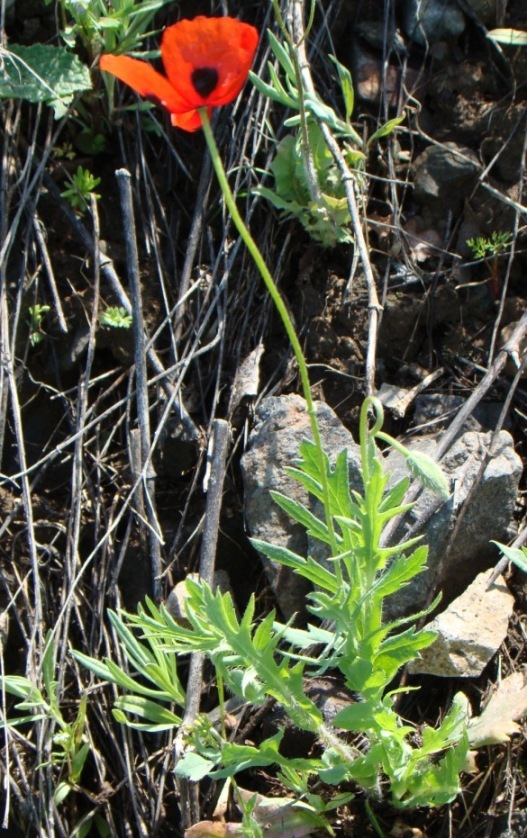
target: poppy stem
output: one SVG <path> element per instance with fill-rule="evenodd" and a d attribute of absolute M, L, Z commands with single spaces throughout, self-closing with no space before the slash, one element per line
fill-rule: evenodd
<path fill-rule="evenodd" d="M 240 214 L 227 178 L 215 139 L 211 127 L 206 108 L 199 109 L 204 134 L 208 147 L 215 172 L 230 215 L 261 276 L 284 326 L 288 338 L 296 358 L 314 442 L 318 451 L 322 487 L 329 540 L 333 557 L 338 555 L 338 547 L 331 514 L 329 485 L 326 461 L 326 455 L 324 451 L 309 379 L 307 364 L 297 335 L 289 313 L 274 280 L 256 243 Z"/>

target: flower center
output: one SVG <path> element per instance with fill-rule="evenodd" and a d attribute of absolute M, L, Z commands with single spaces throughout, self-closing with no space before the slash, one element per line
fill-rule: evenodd
<path fill-rule="evenodd" d="M 218 72 L 215 68 L 207 67 L 194 69 L 191 75 L 191 82 L 197 92 L 204 98 L 210 95 L 215 88 L 218 82 Z"/>

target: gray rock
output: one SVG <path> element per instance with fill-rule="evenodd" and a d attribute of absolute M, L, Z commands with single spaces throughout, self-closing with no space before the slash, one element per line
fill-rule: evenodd
<path fill-rule="evenodd" d="M 421 657 L 408 666 L 410 672 L 446 677 L 476 677 L 480 675 L 487 664 L 497 651 L 507 634 L 509 620 L 513 612 L 514 598 L 508 590 L 502 577 L 487 591 L 488 573 L 480 573 L 463 594 L 454 601 L 440 614 L 425 627 L 438 632 L 437 638 L 431 646 L 421 652 Z"/>
<path fill-rule="evenodd" d="M 452 0 L 404 0 L 401 4 L 402 10 L 403 27 L 406 35 L 422 46 L 435 43 L 444 40 L 453 40 L 458 38 L 465 29 L 465 18 L 458 5 Z"/>
<path fill-rule="evenodd" d="M 188 579 L 197 582 L 200 578 L 199 573 L 188 573 L 186 578 L 177 583 L 170 592 L 165 603 L 166 608 L 175 621 L 182 625 L 189 626 L 187 617 L 186 604 L 189 597 L 189 592 L 186 584 Z M 212 589 L 215 591 L 219 589 L 223 595 L 228 592 L 232 594 L 229 576 L 225 570 L 219 569 L 214 572 Z"/>
<path fill-rule="evenodd" d="M 470 149 L 449 142 L 439 146 L 431 145 L 422 152 L 415 160 L 411 168 L 414 185 L 414 192 L 416 200 L 424 204 L 430 204 L 435 207 L 439 205 L 444 208 L 455 208 L 461 205 L 464 200 L 473 190 L 481 167 L 477 158 Z"/>
<path fill-rule="evenodd" d="M 497 7 L 494 0 L 465 0 L 466 5 L 477 19 L 483 23 L 490 29 L 497 25 Z"/>
<path fill-rule="evenodd" d="M 453 495 L 443 503 L 429 490 L 423 491 L 404 523 L 392 539 L 392 543 L 402 542 L 410 534 L 420 534 L 429 549 L 427 562 L 428 570 L 416 577 L 409 585 L 390 597 L 386 604 L 386 616 L 390 619 L 416 611 L 425 606 L 432 587 L 441 590 L 447 603 L 462 592 L 478 573 L 490 567 L 496 556 L 491 540 L 506 541 L 516 501 L 519 480 L 522 472 L 522 462 L 514 450 L 511 435 L 504 431 L 500 433 L 492 456 L 460 520 L 457 520 L 477 476 L 492 435 L 468 431 L 456 441 L 440 464 L 454 487 Z M 391 452 L 385 462 L 394 482 L 406 472 L 404 462 L 398 452 Z M 435 447 L 434 440 L 421 438 L 412 442 L 409 447 L 416 447 L 432 455 Z M 455 532 L 456 521 L 459 525 Z"/>
<path fill-rule="evenodd" d="M 300 483 L 286 473 L 285 468 L 293 465 L 298 457 L 300 442 L 312 438 L 305 402 L 299 395 L 266 398 L 257 410 L 255 425 L 250 435 L 247 449 L 241 463 L 244 486 L 246 525 L 251 536 L 289 549 L 305 557 L 308 553 L 308 541 L 304 528 L 294 523 L 273 501 L 269 494 L 270 490 L 279 491 L 302 503 L 308 502 L 308 494 Z M 332 463 L 344 448 L 348 449 L 351 487 L 358 489 L 361 485 L 359 448 L 330 407 L 317 401 L 316 408 L 323 443 Z M 310 589 L 307 582 L 287 568 L 276 564 L 262 557 L 267 575 L 284 617 L 288 619 L 295 612 L 304 612 L 306 594 Z M 314 509 L 314 499 L 310 498 L 309 504 Z"/>
<path fill-rule="evenodd" d="M 421 535 L 429 548 L 428 569 L 386 601 L 385 617 L 392 620 L 425 607 L 433 587 L 442 590 L 446 603 L 450 602 L 472 582 L 476 575 L 491 566 L 497 554 L 490 540 L 507 541 L 523 465 L 514 450 L 511 436 L 506 432 L 500 432 L 492 457 L 460 518 L 460 512 L 475 480 L 491 439 L 491 434 L 468 431 L 456 441 L 441 464 L 454 489 L 452 495 L 445 503 L 429 490 L 422 491 L 415 505 L 390 539 L 390 544 L 400 543 L 410 536 Z M 266 399 L 257 411 L 255 426 L 250 436 L 247 450 L 242 459 L 246 523 L 250 536 L 285 547 L 302 556 L 311 555 L 319 561 L 324 561 L 324 545 L 308 539 L 303 527 L 292 522 L 271 499 L 269 490 L 276 490 L 302 503 L 309 501 L 305 489 L 284 470 L 295 463 L 302 439 L 312 438 L 304 400 L 296 395 Z M 316 403 L 324 446 L 332 461 L 343 448 L 348 448 L 351 488 L 362 490 L 359 447 L 332 411 L 326 404 Z M 263 558 L 267 575 L 285 619 L 304 609 L 308 584 L 288 569 Z M 396 451 L 386 457 L 386 468 L 394 482 L 407 475 L 406 462 Z M 410 444 L 433 454 L 435 440 L 422 438 Z M 308 504 L 315 510 L 315 501 L 311 498 Z"/>
<path fill-rule="evenodd" d="M 460 396 L 450 395 L 442 393 L 425 393 L 418 396 L 415 400 L 415 407 L 413 417 L 413 425 L 419 427 L 423 433 L 423 426 L 431 425 L 429 432 L 436 433 L 440 430 L 446 428 L 465 403 L 466 399 Z M 487 431 L 496 427 L 503 406 L 499 403 L 483 402 L 476 406 L 472 414 L 468 417 L 463 429 L 465 431 Z"/>

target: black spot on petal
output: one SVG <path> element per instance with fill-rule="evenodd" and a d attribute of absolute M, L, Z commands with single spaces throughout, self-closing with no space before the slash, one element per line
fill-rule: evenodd
<path fill-rule="evenodd" d="M 204 98 L 210 95 L 217 85 L 218 81 L 218 73 L 215 68 L 203 67 L 194 70 L 191 75 L 191 81 L 196 91 Z"/>

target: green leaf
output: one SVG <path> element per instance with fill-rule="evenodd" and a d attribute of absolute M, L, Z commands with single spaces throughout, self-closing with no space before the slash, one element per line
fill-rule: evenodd
<path fill-rule="evenodd" d="M 398 556 L 394 559 L 389 567 L 378 580 L 374 583 L 375 595 L 384 597 L 397 592 L 410 581 L 426 569 L 426 563 L 428 548 L 423 546 L 417 549 L 409 556 Z"/>
<path fill-rule="evenodd" d="M 346 707 L 337 713 L 332 722 L 336 728 L 341 728 L 348 731 L 359 732 L 364 732 L 371 729 L 374 718 L 374 705 L 378 702 L 370 701 L 361 701 Z"/>
<path fill-rule="evenodd" d="M 115 702 L 113 713 L 114 717 L 117 721 L 135 729 L 153 732 L 159 732 L 171 729 L 180 725 L 181 718 L 155 702 L 149 700 L 139 696 L 124 696 L 118 698 Z M 128 713 L 147 720 L 146 724 L 133 722 L 128 717 Z"/>
<path fill-rule="evenodd" d="M 71 769 L 70 778 L 73 783 L 78 783 L 80 779 L 86 760 L 90 752 L 90 744 L 85 742 L 75 754 L 71 762 Z"/>
<path fill-rule="evenodd" d="M 499 28 L 488 31 L 487 36 L 497 42 L 505 45 L 516 46 L 527 46 L 527 32 L 511 28 Z"/>
<path fill-rule="evenodd" d="M 346 121 L 349 121 L 353 112 L 354 106 L 354 92 L 351 74 L 347 67 L 346 67 L 339 62 L 335 56 L 329 55 L 330 59 L 336 67 L 338 72 L 340 84 L 345 106 L 345 117 Z"/>
<path fill-rule="evenodd" d="M 252 545 L 260 552 L 272 561 L 276 561 L 285 566 L 295 569 L 297 573 L 310 581 L 316 586 L 335 593 L 338 591 L 339 587 L 336 577 L 331 571 L 325 568 L 310 557 L 306 559 L 294 553 L 286 548 L 272 545 L 257 539 L 250 539 Z"/>
<path fill-rule="evenodd" d="M 330 543 L 330 539 L 327 526 L 325 523 L 318 518 L 302 504 L 289 498 L 281 493 L 276 491 L 271 491 L 270 495 L 280 508 L 288 514 L 291 518 L 305 527 L 307 534 L 312 536 L 322 542 Z"/>
<path fill-rule="evenodd" d="M 296 101 L 287 94 L 281 85 L 277 89 L 271 85 L 266 83 L 261 79 L 253 71 L 249 71 L 249 78 L 256 89 L 266 97 L 281 104 L 285 107 L 293 109 L 297 108 L 298 102 Z"/>
<path fill-rule="evenodd" d="M 211 773 L 215 767 L 216 763 L 203 757 L 194 751 L 187 751 L 177 763 L 173 772 L 178 776 L 182 776 L 187 778 L 193 782 L 198 782 Z"/>
<path fill-rule="evenodd" d="M 56 806 L 58 806 L 64 801 L 71 791 L 72 787 L 71 783 L 64 781 L 59 781 L 56 787 L 53 795 L 53 799 Z"/>
<path fill-rule="evenodd" d="M 391 134 L 395 128 L 403 122 L 406 116 L 402 115 L 388 121 L 372 134 L 370 138 L 368 139 L 367 146 L 369 146 L 380 139 L 385 137 Z"/>
<path fill-rule="evenodd" d="M 504 545 L 496 541 L 490 541 L 497 546 L 507 559 L 524 572 L 527 572 L 527 548 L 521 548 L 523 549 Z"/>
<path fill-rule="evenodd" d="M 91 89 L 92 85 L 89 69 L 74 55 L 64 48 L 50 45 L 35 44 L 28 46 L 10 45 L 9 50 L 3 50 L 3 68 L 0 80 L 0 98 L 17 98 L 32 102 L 44 102 L 54 108 L 55 118 L 62 117 L 75 95 Z"/>
<path fill-rule="evenodd" d="M 35 701 L 43 700 L 40 692 L 25 676 L 7 675 L 5 676 L 0 676 L 0 686 L 7 692 L 11 694 L 26 699 L 31 695 Z"/>
<path fill-rule="evenodd" d="M 426 648 L 432 644 L 437 636 L 435 632 L 423 630 L 417 631 L 414 626 L 396 635 L 389 635 L 381 644 L 374 663 L 375 669 L 382 669 L 386 674 L 387 684 L 401 667 L 418 656 L 420 650 Z"/>
<path fill-rule="evenodd" d="M 271 30 L 268 30 L 267 33 L 271 49 L 278 60 L 282 68 L 293 84 L 296 84 L 296 75 L 294 66 L 289 54 L 289 50 L 281 44 Z"/>

